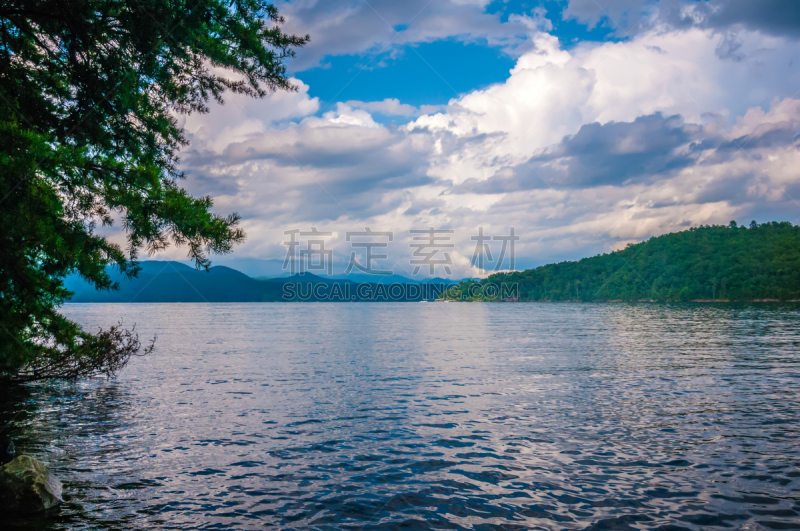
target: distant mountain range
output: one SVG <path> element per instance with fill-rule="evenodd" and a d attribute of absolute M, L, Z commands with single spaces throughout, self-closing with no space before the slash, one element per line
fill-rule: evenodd
<path fill-rule="evenodd" d="M 145 261 L 140 264 L 142 268 L 137 278 L 127 279 L 113 268 L 108 272 L 113 280 L 119 283 L 119 291 L 99 291 L 76 274 L 66 278 L 65 287 L 74 293 L 69 302 L 137 303 L 208 302 L 270 302 L 293 301 L 411 301 L 434 300 L 446 289 L 459 281 L 440 279 L 413 280 L 397 275 L 384 277 L 364 275 L 326 277 L 309 274 L 272 278 L 252 278 L 237 270 L 223 266 L 213 266 L 208 272 L 200 271 L 180 262 L 168 261 Z"/>
<path fill-rule="evenodd" d="M 213 261 L 216 266 L 225 266 L 245 274 L 250 277 L 261 280 L 288 277 L 292 275 L 285 270 L 284 259 L 263 259 L 240 257 L 232 255 L 215 256 Z M 392 284 L 408 282 L 413 283 L 439 282 L 448 283 L 457 283 L 458 281 L 439 278 L 431 278 L 413 279 L 399 275 L 391 275 L 385 276 L 356 273 L 347 275 L 343 274 L 335 274 L 331 276 L 319 275 L 319 277 L 349 280 L 358 282 Z M 343 271 L 342 264 L 338 264 L 339 272 Z"/>
<path fill-rule="evenodd" d="M 273 278 L 254 278 L 229 267 L 215 266 L 205 273 L 179 262 L 145 261 L 137 279 L 126 279 L 114 270 L 109 273 L 120 285 L 120 290 L 99 292 L 76 275 L 68 277 L 64 285 L 74 293 L 71 302 L 232 302 L 301 301 L 430 301 L 442 298 L 450 300 L 597 301 L 619 300 L 628 301 L 757 300 L 800 300 L 800 227 L 787 222 L 751 223 L 747 228 L 731 222 L 730 226 L 704 226 L 656 237 L 622 250 L 577 261 L 552 264 L 525 271 L 495 274 L 486 279 L 457 281 L 438 279 L 416 281 L 397 275 L 383 277 L 360 275 L 326 277 L 310 274 Z"/>

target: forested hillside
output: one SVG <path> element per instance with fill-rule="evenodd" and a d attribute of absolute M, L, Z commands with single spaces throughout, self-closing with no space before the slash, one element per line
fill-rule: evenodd
<path fill-rule="evenodd" d="M 496 299 L 496 287 L 503 283 L 518 284 L 517 301 L 549 301 L 580 300 L 584 301 L 629 300 L 685 301 L 703 299 L 746 300 L 763 299 L 800 300 L 800 227 L 787 222 L 773 222 L 760 225 L 754 222 L 747 227 L 732 222 L 727 226 L 704 226 L 652 238 L 619 251 L 571 262 L 552 264 L 521 272 L 496 274 L 480 282 L 480 287 L 464 283 L 449 293 L 452 299 Z"/>

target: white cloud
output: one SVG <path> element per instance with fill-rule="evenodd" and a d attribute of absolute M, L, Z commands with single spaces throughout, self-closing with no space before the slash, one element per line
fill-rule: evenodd
<path fill-rule="evenodd" d="M 234 142 L 241 141 L 258 134 L 280 122 L 302 118 L 316 113 L 320 107 L 318 98 L 309 98 L 308 93 L 309 87 L 300 80 L 291 78 L 290 82 L 298 89 L 293 92 L 280 91 L 272 93 L 261 100 L 235 94 L 225 95 L 225 104 L 221 106 L 212 102 L 209 114 L 179 115 L 179 123 L 192 138 L 193 149 L 200 145 L 219 154 L 228 145 Z"/>
<path fill-rule="evenodd" d="M 447 112 L 421 117 L 409 126 L 466 137 L 481 134 L 504 134 L 504 142 L 493 142 L 491 151 L 478 150 L 483 160 L 527 158 L 536 151 L 556 142 L 565 135 L 575 133 L 583 124 L 595 122 L 631 121 L 640 116 L 660 112 L 666 115 L 678 114 L 691 121 L 700 122 L 710 113 L 732 116 L 745 112 L 751 107 L 766 105 L 777 95 L 791 96 L 800 84 L 800 70 L 788 67 L 800 50 L 800 46 L 757 34 L 741 34 L 748 60 L 737 62 L 722 59 L 714 53 L 721 37 L 708 30 L 692 29 L 676 32 L 656 31 L 641 35 L 629 42 L 581 46 L 569 53 L 560 49 L 555 37 L 540 33 L 533 38 L 537 48 L 520 57 L 508 80 L 452 102 Z"/>
<path fill-rule="evenodd" d="M 400 102 L 398 98 L 388 98 L 381 101 L 366 102 L 353 100 L 345 102 L 348 107 L 356 109 L 362 109 L 376 114 L 390 116 L 417 117 L 424 114 L 434 113 L 444 109 L 446 105 L 423 105 L 418 107 Z"/>
<path fill-rule="evenodd" d="M 601 24 L 611 27 L 620 35 L 626 36 L 632 32 L 646 31 L 655 26 L 664 25 L 677 29 L 695 26 L 726 31 L 739 28 L 792 38 L 800 37 L 800 4 L 794 0 L 707 0 L 700 2 L 693 0 L 605 0 L 601 2 L 594 0 L 570 0 L 562 15 L 566 19 L 573 18 L 592 27 Z"/>
<path fill-rule="evenodd" d="M 798 220 L 794 198 L 800 198 L 799 152 L 795 137 L 800 127 L 800 101 L 791 97 L 800 83 L 798 68 L 792 64 L 800 43 L 754 32 L 739 31 L 736 60 L 717 51 L 725 35 L 697 28 L 673 31 L 660 27 L 625 42 L 580 45 L 566 52 L 555 38 L 539 31 L 530 39 L 534 49 L 522 55 L 506 81 L 466 95 L 430 113 L 392 98 L 377 102 L 345 102 L 319 116 L 319 103 L 302 83 L 295 94 L 276 93 L 261 101 L 235 100 L 207 115 L 192 117 L 185 122 L 192 144 L 183 156 L 191 192 L 213 194 L 223 214 L 235 210 L 244 215 L 249 240 L 236 251 L 241 257 L 282 258 L 283 229 L 315 226 L 336 232 L 341 261 L 349 257 L 340 234 L 367 226 L 398 233 L 394 243 L 398 258 L 408 250 L 408 229 L 432 226 L 455 228 L 454 275 L 468 275 L 473 235 L 479 225 L 499 235 L 514 226 L 519 234 L 518 263 L 531 264 L 604 252 L 619 244 L 703 223 L 727 223 L 729 219 L 788 212 Z M 594 168 L 610 167 L 640 155 L 654 158 L 637 164 L 651 174 L 622 179 L 586 178 Z M 413 122 L 401 127 L 380 124 L 372 114 L 414 117 Z M 527 167 L 535 183 L 504 190 L 499 184 L 511 182 Z M 605 133 L 612 147 L 596 150 Z"/>
<path fill-rule="evenodd" d="M 485 13 L 485 8 L 489 2 L 482 0 L 408 0 L 401 2 L 394 0 L 339 0 L 303 0 L 277 3 L 280 13 L 286 18 L 285 31 L 302 35 L 311 34 L 312 40 L 297 55 L 290 65 L 296 72 L 319 65 L 327 55 L 351 55 L 396 52 L 403 44 L 426 43 L 448 38 L 454 38 L 467 42 L 483 41 L 504 48 L 508 53 L 517 54 L 524 50 L 530 28 L 546 26 L 543 18 L 516 16 L 503 23 L 499 16 Z"/>

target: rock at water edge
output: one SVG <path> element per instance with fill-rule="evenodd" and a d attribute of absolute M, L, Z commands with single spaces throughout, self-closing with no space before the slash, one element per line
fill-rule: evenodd
<path fill-rule="evenodd" d="M 7 514 L 29 514 L 45 510 L 63 501 L 61 496 L 62 490 L 61 482 L 51 473 L 44 464 L 29 456 L 24 455 L 16 458 L 9 463 L 0 467 L 0 515 Z"/>

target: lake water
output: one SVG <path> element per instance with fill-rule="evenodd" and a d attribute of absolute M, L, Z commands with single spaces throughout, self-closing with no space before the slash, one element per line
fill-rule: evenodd
<path fill-rule="evenodd" d="M 142 338 L 158 335 L 156 353 L 133 361 L 117 380 L 42 385 L 3 391 L 1 421 L 19 413 L 9 430 L 19 447 L 49 463 L 64 483 L 67 502 L 53 515 L 11 527 L 51 529 L 262 529 L 269 526 L 290 529 L 600 529 L 800 529 L 800 305 L 696 305 L 408 303 L 302 304 L 195 304 L 67 305 L 63 313 L 89 327 L 136 323 Z"/>

